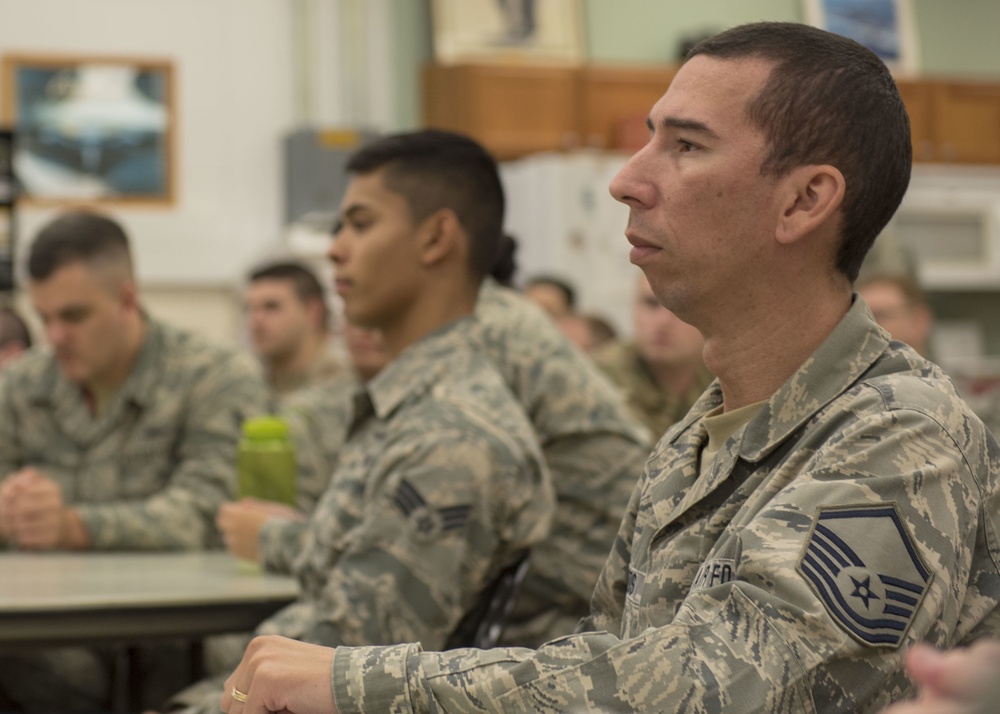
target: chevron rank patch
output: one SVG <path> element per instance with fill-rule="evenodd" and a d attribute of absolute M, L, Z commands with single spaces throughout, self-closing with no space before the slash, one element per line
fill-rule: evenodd
<path fill-rule="evenodd" d="M 871 505 L 820 510 L 815 521 L 797 568 L 819 597 L 834 620 L 853 637 L 868 646 L 894 648 L 900 644 L 917 611 L 932 577 L 921 561 L 908 530 L 892 504 Z"/>
<path fill-rule="evenodd" d="M 416 488 L 404 478 L 398 486 L 395 496 L 396 504 L 408 519 L 415 539 L 422 542 L 431 542 L 445 532 L 462 528 L 468 520 L 472 507 L 467 505 L 446 507 L 441 509 L 430 507 Z"/>

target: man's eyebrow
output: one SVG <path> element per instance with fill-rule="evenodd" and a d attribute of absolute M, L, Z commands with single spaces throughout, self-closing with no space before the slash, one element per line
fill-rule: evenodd
<path fill-rule="evenodd" d="M 673 117 L 668 117 L 663 119 L 661 123 L 665 128 L 680 129 L 700 133 L 712 138 L 718 139 L 720 137 L 703 122 L 696 120 Z M 655 129 L 651 118 L 647 118 L 646 122 L 647 126 L 651 132 Z"/>

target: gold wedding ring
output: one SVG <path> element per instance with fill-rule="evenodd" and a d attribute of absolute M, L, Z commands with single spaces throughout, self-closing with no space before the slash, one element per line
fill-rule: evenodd
<path fill-rule="evenodd" d="M 248 696 L 247 694 L 241 691 L 234 685 L 230 693 L 232 698 L 236 701 L 243 703 L 247 702 Z"/>

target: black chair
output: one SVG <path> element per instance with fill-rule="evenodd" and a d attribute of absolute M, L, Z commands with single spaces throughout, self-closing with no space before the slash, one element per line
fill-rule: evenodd
<path fill-rule="evenodd" d="M 526 575 L 529 565 L 529 550 L 524 550 L 519 552 L 509 565 L 505 566 L 491 583 L 481 591 L 472 607 L 466 613 L 446 641 L 445 649 L 468 647 L 487 649 L 494 647 L 498 642 L 507 619 L 513 607 L 517 593 Z"/>

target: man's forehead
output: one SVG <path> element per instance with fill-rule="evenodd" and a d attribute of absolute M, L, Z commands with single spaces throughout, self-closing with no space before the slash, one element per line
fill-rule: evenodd
<path fill-rule="evenodd" d="M 701 124 L 714 132 L 720 119 L 727 116 L 743 116 L 743 110 L 748 102 L 757 96 L 765 84 L 773 68 L 774 62 L 759 58 L 720 58 L 703 55 L 697 55 L 683 64 L 664 94 L 654 106 L 649 120 L 656 125 L 670 120 L 675 124 Z"/>

